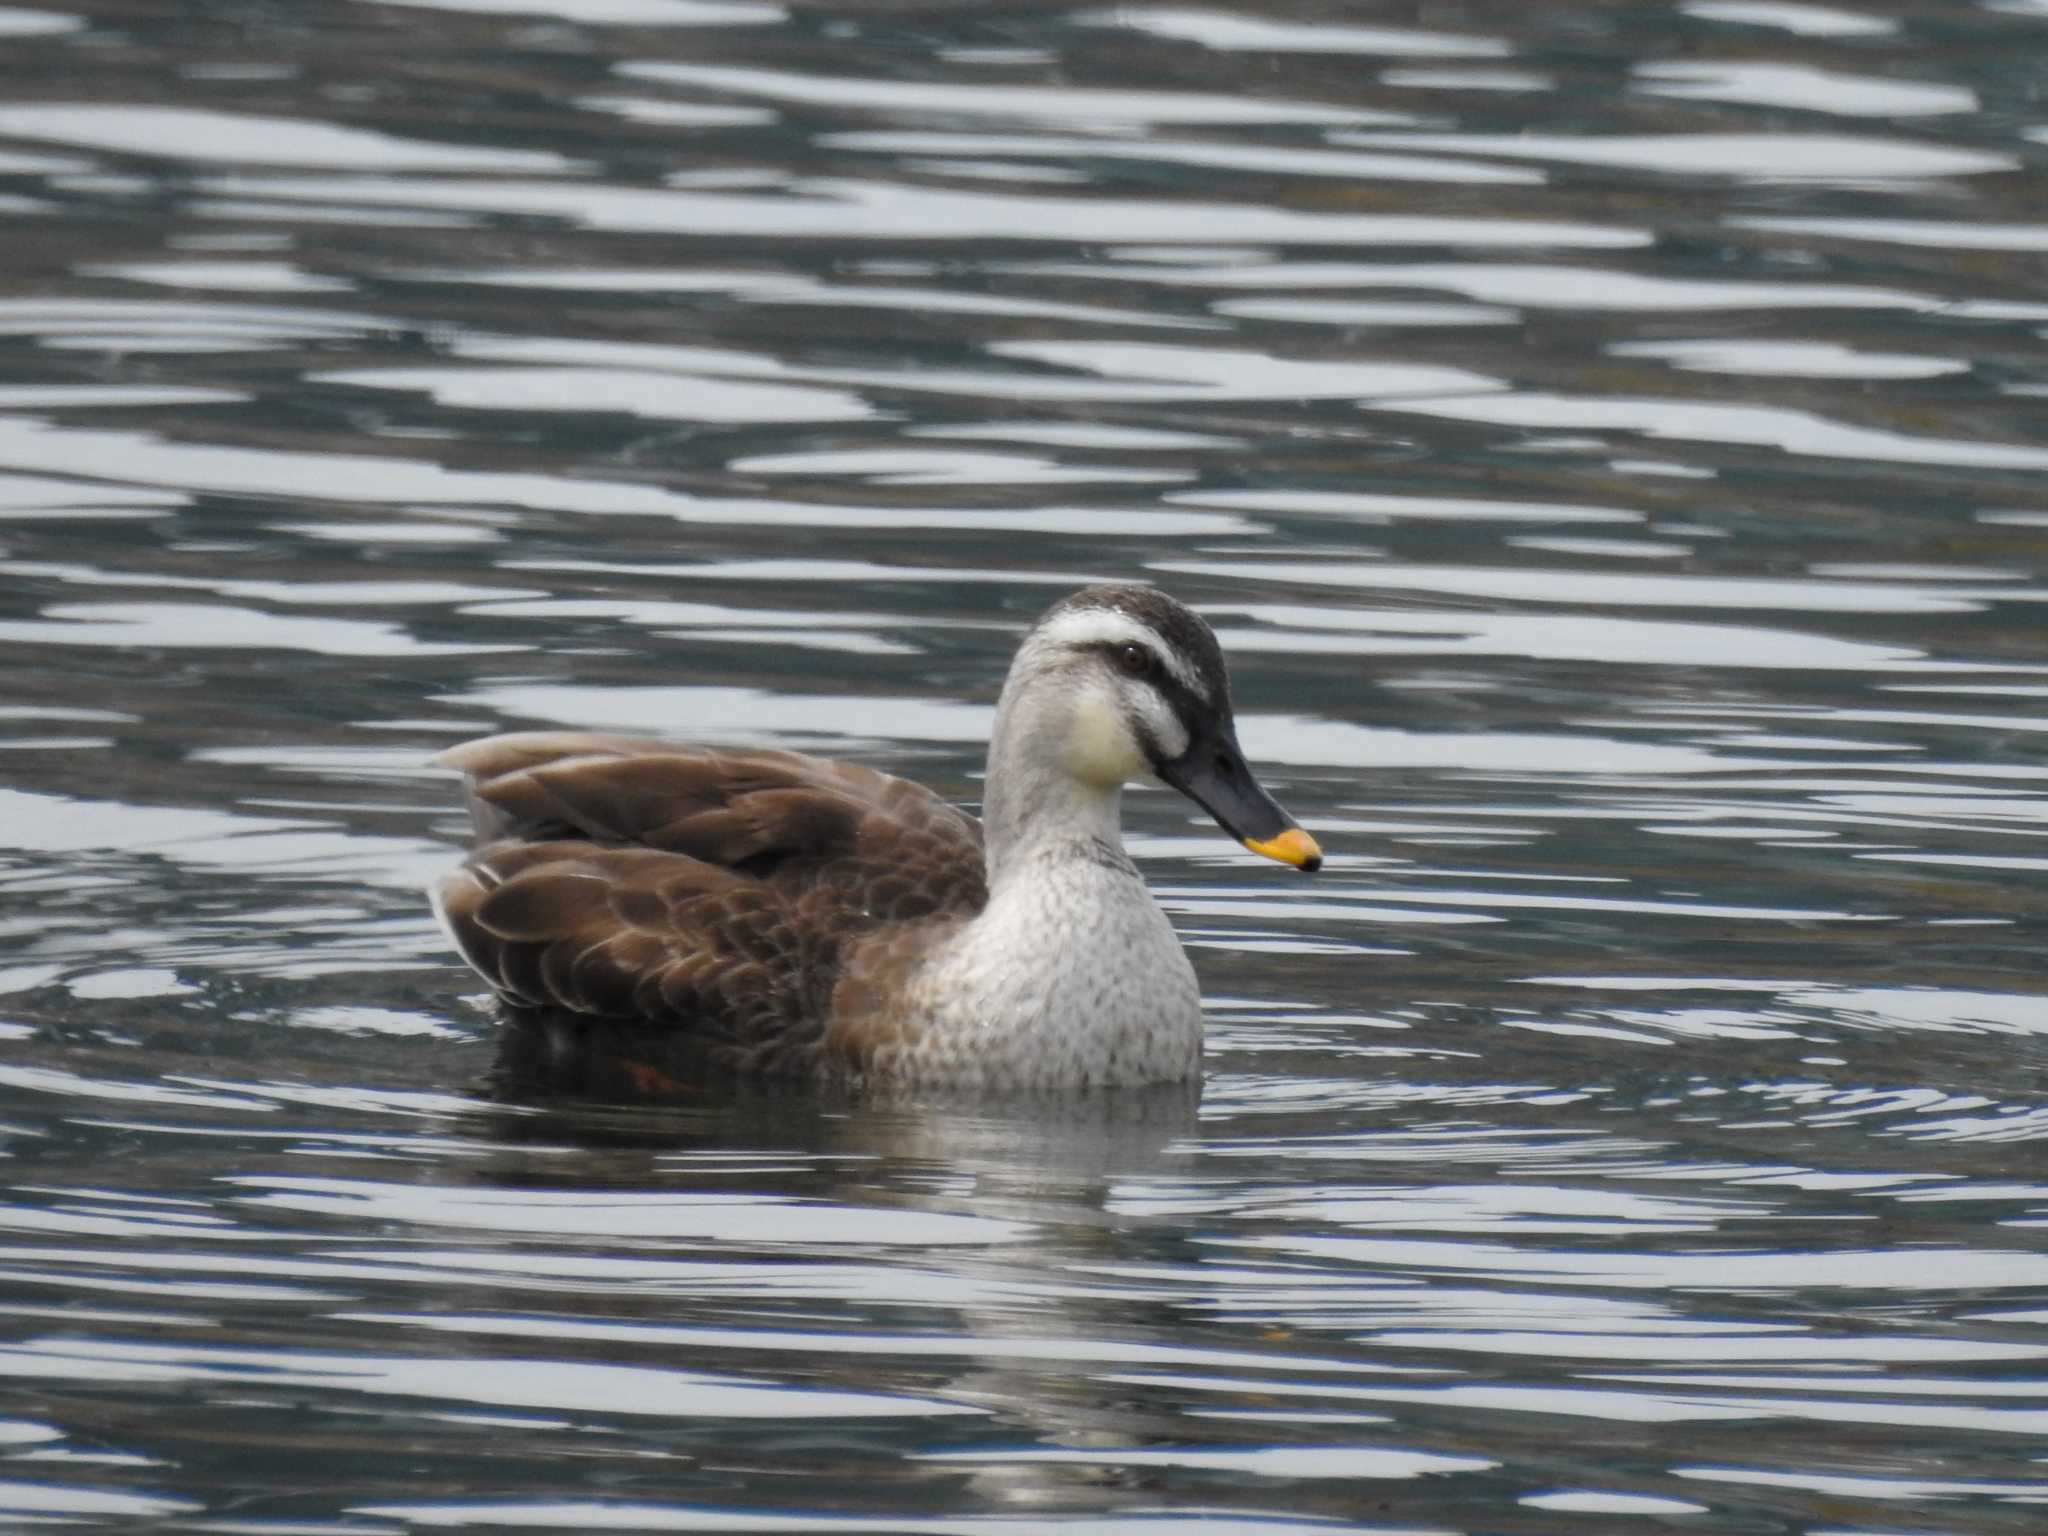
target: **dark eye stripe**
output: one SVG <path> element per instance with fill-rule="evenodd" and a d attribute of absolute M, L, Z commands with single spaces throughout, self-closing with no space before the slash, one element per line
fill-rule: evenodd
<path fill-rule="evenodd" d="M 1118 656 L 1129 645 L 1138 642 L 1120 641 L 1102 641 L 1086 647 L 1099 653 L 1128 680 L 1148 684 L 1161 696 L 1192 743 L 1205 735 L 1205 723 L 1213 723 L 1216 713 L 1214 706 L 1185 685 L 1171 669 L 1147 646 L 1147 652 L 1153 656 L 1153 666 L 1142 678 L 1124 671 Z M 1149 755 L 1155 745 L 1146 740 L 1145 745 Z"/>
<path fill-rule="evenodd" d="M 1177 683 L 1170 668 L 1153 647 L 1136 641 L 1115 640 L 1092 642 L 1084 648 L 1102 656 L 1122 675 L 1135 681 L 1148 681 L 1164 690 L 1168 685 Z M 1133 672 L 1124 660 L 1125 653 L 1133 650 L 1140 651 L 1147 659 L 1147 666 L 1140 672 Z"/>

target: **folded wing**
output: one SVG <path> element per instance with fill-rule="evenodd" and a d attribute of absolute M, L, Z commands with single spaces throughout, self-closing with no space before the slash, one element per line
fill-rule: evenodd
<path fill-rule="evenodd" d="M 732 753 L 635 738 L 569 732 L 500 735 L 453 748 L 438 760 L 465 773 L 479 842 L 468 860 L 438 883 L 436 907 L 461 952 L 503 998 L 517 1004 L 672 1023 L 700 1034 L 712 1054 L 752 1071 L 809 1071 L 848 946 L 884 927 L 971 916 L 987 900 L 979 823 L 915 784 L 859 766 L 773 751 Z"/>

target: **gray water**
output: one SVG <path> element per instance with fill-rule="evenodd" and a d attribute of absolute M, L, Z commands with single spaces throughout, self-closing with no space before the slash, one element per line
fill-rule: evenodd
<path fill-rule="evenodd" d="M 747 0 L 463 0 L 275 5 L 100 0 L 0 13 L 0 1365 L 0 1523 L 269 1536 L 479 1531 L 1818 1533 L 2036 1532 L 2048 1506 L 2047 853 L 2048 7 L 2041 0 L 1058 8 Z M 464 835 L 436 748 L 503 727 L 605 727 L 847 754 L 974 802 L 993 696 L 1020 627 L 1062 591 L 1102 577 L 1156 580 L 1206 612 L 1232 654 L 1246 750 L 1331 856 L 1314 880 L 1250 858 L 1169 793 L 1129 796 L 1130 843 L 1195 955 L 1210 1005 L 1209 1078 L 1194 1092 L 878 1105 L 806 1089 L 667 1094 L 632 1056 L 503 1036 L 420 896 Z"/>

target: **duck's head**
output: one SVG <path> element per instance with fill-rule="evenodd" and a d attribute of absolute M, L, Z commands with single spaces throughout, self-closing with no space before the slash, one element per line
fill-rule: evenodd
<path fill-rule="evenodd" d="M 1026 636 L 1005 686 L 1002 712 L 1012 718 L 1028 712 L 1034 752 L 1049 755 L 1072 780 L 1109 792 L 1134 779 L 1152 775 L 1191 798 L 1249 850 L 1308 872 L 1321 867 L 1319 845 L 1257 784 L 1237 741 L 1224 656 L 1211 628 L 1190 609 L 1153 588 L 1119 584 L 1090 587 L 1059 601 Z"/>

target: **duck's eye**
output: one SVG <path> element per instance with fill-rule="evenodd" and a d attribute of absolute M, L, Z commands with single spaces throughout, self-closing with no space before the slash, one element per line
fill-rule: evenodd
<path fill-rule="evenodd" d="M 1122 672 L 1134 678 L 1143 678 L 1152 675 L 1155 669 L 1155 659 L 1148 647 L 1135 643 L 1127 643 L 1118 647 L 1115 653 L 1117 664 Z"/>

